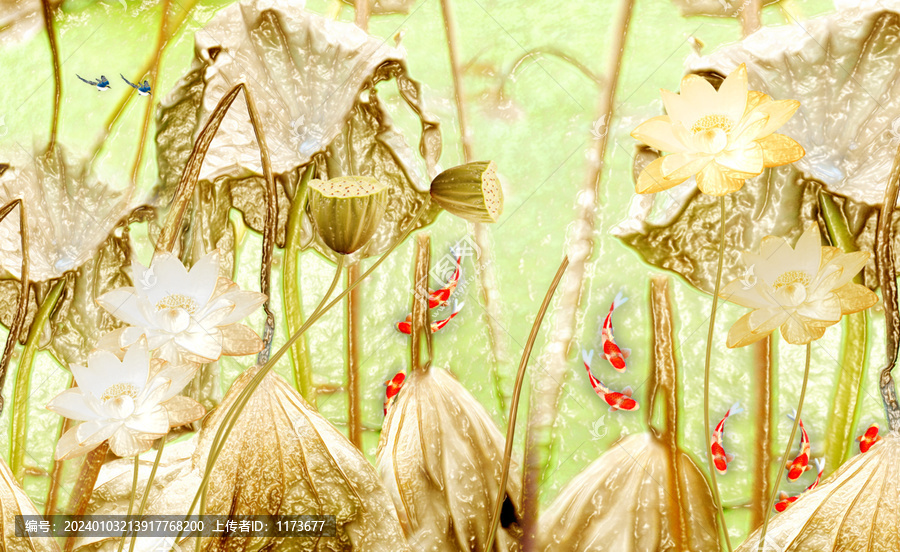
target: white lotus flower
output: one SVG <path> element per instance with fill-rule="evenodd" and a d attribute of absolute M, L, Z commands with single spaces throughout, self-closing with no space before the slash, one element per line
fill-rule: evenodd
<path fill-rule="evenodd" d="M 173 363 L 195 362 L 200 363 L 213 362 L 223 355 L 244 355 L 256 353 L 262 349 L 263 342 L 254 331 L 238 322 L 258 308 L 267 299 L 263 293 L 242 290 L 230 279 L 219 277 L 219 255 L 217 250 L 199 259 L 189 272 L 177 257 L 169 253 L 162 253 L 155 256 L 149 268 L 136 262 L 132 262 L 132 279 L 136 286 L 119 288 L 97 298 L 98 303 L 115 316 L 132 326 L 115 331 L 100 339 L 99 347 L 126 347 L 136 342 L 142 335 L 146 336 L 150 349 L 156 351 L 156 356 Z"/>
<path fill-rule="evenodd" d="M 793 249 L 782 237 L 768 236 L 762 240 L 759 254 L 744 252 L 742 257 L 747 269 L 752 269 L 755 282 L 750 286 L 746 278 L 732 281 L 721 290 L 720 298 L 755 310 L 740 318 L 732 327 L 727 338 L 727 347 L 741 347 L 762 339 L 780 327 L 782 337 L 790 344 L 805 344 L 822 337 L 826 328 L 837 323 L 843 315 L 863 310 L 877 303 L 877 295 L 864 286 L 850 282 L 852 278 L 862 270 L 870 255 L 867 251 L 845 253 L 837 247 L 822 246 L 818 226 L 813 222 L 805 230 Z"/>
<path fill-rule="evenodd" d="M 151 361 L 145 339 L 126 350 L 121 360 L 111 351 L 97 349 L 90 354 L 86 367 L 75 364 L 69 365 L 78 386 L 63 391 L 47 405 L 48 409 L 68 418 L 84 422 L 64 433 L 57 444 L 56 460 L 67 459 L 89 452 L 108 439 L 112 452 L 120 456 L 133 456 L 149 449 L 154 440 L 167 434 L 170 427 L 176 427 L 200 418 L 204 413 L 203 407 L 191 399 L 177 395 L 191 379 L 194 371 L 155 360 L 151 370 Z"/>

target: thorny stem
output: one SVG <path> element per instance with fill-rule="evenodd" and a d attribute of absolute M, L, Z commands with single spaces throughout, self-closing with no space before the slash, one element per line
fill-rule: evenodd
<path fill-rule="evenodd" d="M 142 499 L 136 515 L 139 520 L 144 512 L 152 487 L 153 482 L 161 459 L 166 441 L 166 437 L 165 436 L 160 439 L 156 456 L 149 475 Z M 136 540 L 134 536 L 129 546 L 129 552 L 133 552 Z"/>
<path fill-rule="evenodd" d="M 60 62 L 59 61 L 59 52 L 53 22 L 53 8 L 49 0 L 41 0 L 43 18 L 48 35 L 52 59 L 54 75 L 54 104 L 51 127 L 50 139 L 48 145 L 48 151 L 55 147 L 57 137 L 62 91 Z"/>
<path fill-rule="evenodd" d="M 315 165 L 309 165 L 304 171 L 293 197 L 287 223 L 282 284 L 284 289 L 283 298 L 287 331 L 291 336 L 303 323 L 301 292 L 298 280 L 301 231 L 307 195 L 308 183 L 315 169 Z M 309 404 L 315 408 L 317 401 L 317 390 L 313 384 L 311 364 L 305 336 L 303 336 L 291 347 L 291 355 L 295 387 Z"/>
<path fill-rule="evenodd" d="M 24 462 L 27 434 L 27 409 L 30 390 L 30 383 L 34 357 L 38 347 L 44 326 L 48 321 L 59 300 L 65 285 L 65 277 L 58 279 L 38 310 L 33 321 L 28 337 L 18 364 L 13 400 L 13 412 L 10 423 L 10 468 L 16 480 L 22 483 L 24 475 Z"/>
<path fill-rule="evenodd" d="M 781 460 L 780 466 L 776 474 L 776 481 L 771 490 L 767 505 L 762 529 L 758 546 L 758 552 L 766 552 L 765 546 L 766 544 L 765 540 L 769 519 L 769 514 L 774 507 L 778 489 L 778 482 L 781 478 L 787 466 L 789 456 L 802 414 L 802 408 L 807 387 L 810 366 L 811 352 L 811 344 L 807 343 L 806 349 L 804 375 L 797 408 L 791 433 Z"/>
<path fill-rule="evenodd" d="M 346 296 L 346 321 L 347 343 L 346 372 L 348 408 L 348 438 L 357 448 L 362 449 L 361 398 L 360 393 L 360 350 L 360 306 L 361 298 L 359 289 L 356 289 Z M 354 263 L 347 267 L 347 286 L 352 285 L 359 277 L 359 263 Z"/>
<path fill-rule="evenodd" d="M 712 305 L 709 320 L 704 369 L 703 421 L 704 425 L 704 433 L 706 440 L 706 453 L 711 481 L 712 492 L 728 550 L 732 550 L 723 509 L 718 490 L 716 471 L 712 458 L 709 409 L 710 372 L 712 345 L 718 300 L 722 274 L 724 255 L 725 227 L 725 196 L 719 196 L 720 216 L 718 243 L 718 256 L 716 276 Z"/>
<path fill-rule="evenodd" d="M 2 359 L 0 363 L 0 413 L 4 405 L 2 394 L 8 370 L 14 350 L 24 326 L 27 315 L 28 298 L 30 293 L 30 286 L 28 268 L 28 236 L 26 210 L 24 202 L 19 198 L 8 203 L 0 209 L 0 222 L 18 205 L 20 212 L 20 241 L 22 253 L 21 273 L 20 278 L 21 286 L 15 314 L 4 348 Z"/>
<path fill-rule="evenodd" d="M 501 413 L 506 410 L 500 378 L 500 365 L 505 361 L 506 353 L 502 338 L 503 332 L 499 322 L 501 315 L 495 275 L 493 271 L 492 252 L 489 231 L 484 223 L 473 223 L 473 238 L 481 254 L 478 260 L 483 268 L 478 275 L 482 301 L 484 309 L 483 319 L 487 326 L 492 360 L 491 373 Z M 465 163 L 474 159 L 465 106 L 465 91 L 462 75 L 455 20 L 450 0 L 441 0 L 441 5 L 448 48 L 460 134 L 460 138 Z"/>
<path fill-rule="evenodd" d="M 598 119 L 602 127 L 602 137 L 594 142 L 594 148 L 589 153 L 589 170 L 581 189 L 578 214 L 574 222 L 573 236 L 568 246 L 568 255 L 571 264 L 562 287 L 554 328 L 551 332 L 545 350 L 547 374 L 539 378 L 533 377 L 526 434 L 523 477 L 523 543 L 526 550 L 534 546 L 534 540 L 538 529 L 537 520 L 540 482 L 544 465 L 543 457 L 549 458 L 548 450 L 552 442 L 552 427 L 556 418 L 559 400 L 569 367 L 568 356 L 576 329 L 579 307 L 588 265 L 593 249 L 597 205 L 603 179 L 604 160 L 609 138 L 609 126 L 614 111 L 615 97 L 634 0 L 621 0 L 617 17 L 611 28 L 612 43 L 609 48 L 606 72 L 608 79 L 598 98 Z"/>
<path fill-rule="evenodd" d="M 132 489 L 128 507 L 126 517 L 130 517 L 133 513 L 134 501 L 137 489 L 139 470 L 139 454 L 135 454 L 134 458 Z M 123 535 L 118 547 L 118 552 L 122 552 L 128 534 L 127 530 Z"/>
<path fill-rule="evenodd" d="M 554 278 L 549 287 L 533 323 L 532 328 L 521 357 L 511 401 L 508 419 L 506 441 L 497 498 L 494 503 L 489 526 L 489 531 L 484 550 L 492 550 L 494 541 L 499 524 L 501 509 L 507 489 L 518 408 L 526 370 L 537 335 L 550 302 L 569 263 L 568 257 L 565 257 L 561 263 Z"/>
<path fill-rule="evenodd" d="M 875 247 L 875 257 L 884 305 L 886 332 L 886 354 L 887 362 L 880 375 L 879 385 L 889 425 L 891 431 L 900 430 L 900 406 L 897 399 L 895 386 L 891 373 L 896 363 L 900 341 L 900 313 L 898 309 L 897 279 L 893 250 L 893 234 L 892 225 L 893 213 L 898 197 L 898 181 L 900 181 L 900 146 L 895 157 L 888 182 L 885 188 L 884 198 L 878 218 Z"/>

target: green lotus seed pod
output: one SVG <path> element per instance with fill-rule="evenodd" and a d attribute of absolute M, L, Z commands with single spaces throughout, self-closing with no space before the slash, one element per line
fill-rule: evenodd
<path fill-rule="evenodd" d="M 366 244 L 376 232 L 383 218 L 387 201 L 387 185 L 374 178 L 361 176 L 346 176 L 332 179 L 327 181 L 313 180 L 309 182 L 309 210 L 317 231 L 323 242 L 334 251 L 345 255 L 355 252 Z"/>
<path fill-rule="evenodd" d="M 496 165 L 493 161 L 482 161 L 469 163 L 451 168 L 439 174 L 432 182 L 430 192 L 435 202 L 448 212 L 472 222 L 495 222 L 502 212 L 503 202 L 502 187 L 497 174 Z"/>

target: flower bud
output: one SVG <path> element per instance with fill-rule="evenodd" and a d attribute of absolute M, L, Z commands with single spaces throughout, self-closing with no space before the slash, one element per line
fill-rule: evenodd
<path fill-rule="evenodd" d="M 442 208 L 451 213 L 472 222 L 495 222 L 502 212 L 503 204 L 502 189 L 494 161 L 482 161 L 469 163 L 451 168 L 439 174 L 432 182 L 430 192 L 432 197 Z"/>
<path fill-rule="evenodd" d="M 366 244 L 376 232 L 384 215 L 387 198 L 387 185 L 374 178 L 361 176 L 347 176 L 331 179 L 327 181 L 313 180 L 309 182 L 309 210 L 317 231 L 323 242 L 335 252 L 346 255 L 355 252 Z"/>

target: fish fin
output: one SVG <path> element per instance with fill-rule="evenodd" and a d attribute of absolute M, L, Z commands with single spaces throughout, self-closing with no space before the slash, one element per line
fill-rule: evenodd
<path fill-rule="evenodd" d="M 592 359 L 594 354 L 594 350 L 588 351 L 583 349 L 582 352 L 582 356 L 584 363 L 590 367 L 592 363 Z"/>
<path fill-rule="evenodd" d="M 620 348 L 620 350 L 622 354 L 623 359 L 627 359 L 631 355 L 631 351 L 632 352 L 630 348 Z"/>
<path fill-rule="evenodd" d="M 629 386 L 628 386 L 623 389 L 622 394 L 627 396 L 630 397 L 632 396 L 633 392 L 632 388 Z"/>
<path fill-rule="evenodd" d="M 609 407 L 609 412 L 614 412 L 620 409 L 619 408 L 619 407 L 613 405 Z"/>
<path fill-rule="evenodd" d="M 613 308 L 617 308 L 622 305 L 629 300 L 628 299 L 628 298 L 623 296 L 622 291 L 618 292 L 614 300 L 613 304 Z"/>
<path fill-rule="evenodd" d="M 725 456 L 727 462 L 729 463 L 733 461 L 735 457 L 735 455 L 731 453 L 726 453 Z"/>
<path fill-rule="evenodd" d="M 731 416 L 745 412 L 744 411 L 744 409 L 740 407 L 740 405 L 739 401 L 737 401 L 730 407 L 729 411 L 729 415 Z"/>
<path fill-rule="evenodd" d="M 789 496 L 786 492 L 782 491 L 780 491 L 779 494 L 779 499 L 782 500 L 786 500 L 790 497 Z"/>

